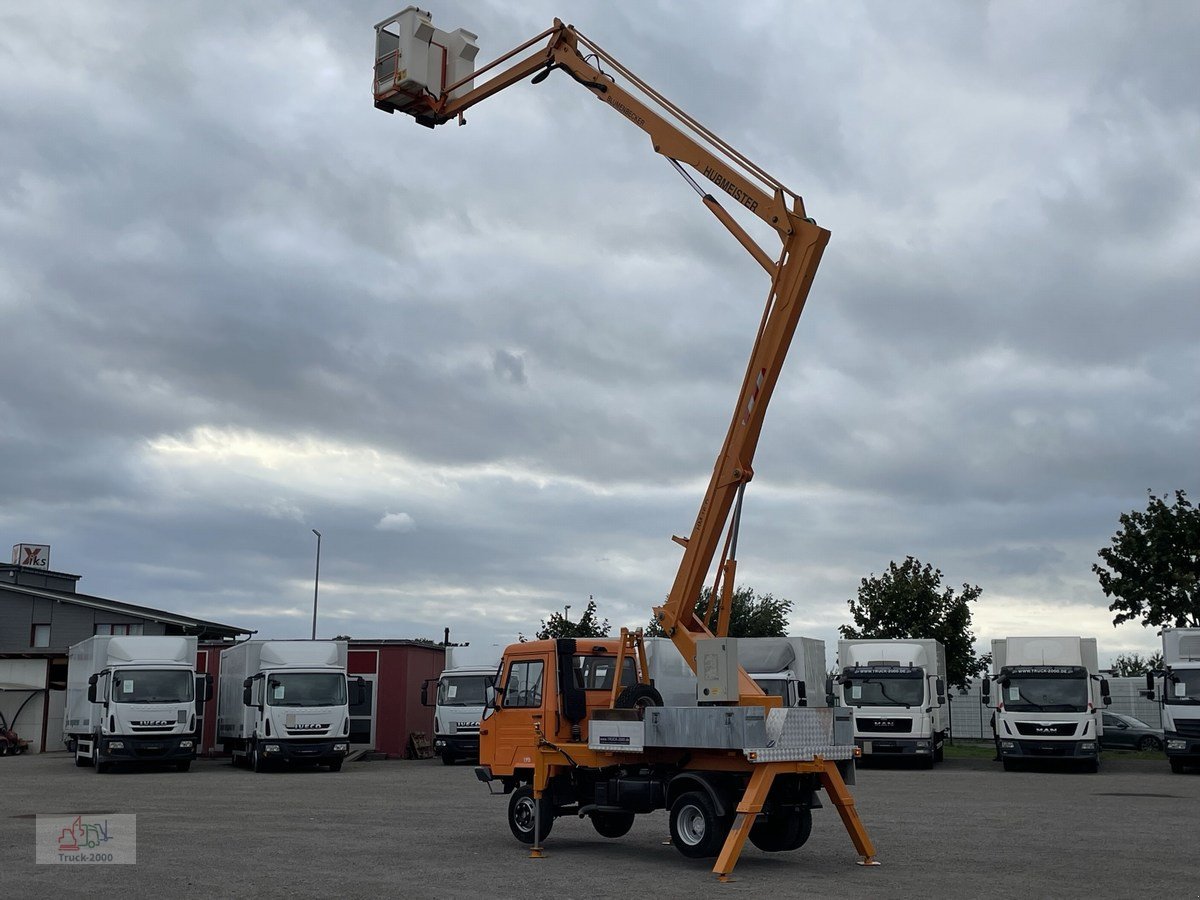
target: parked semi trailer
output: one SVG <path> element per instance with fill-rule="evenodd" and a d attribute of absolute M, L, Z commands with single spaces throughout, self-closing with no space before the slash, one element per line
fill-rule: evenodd
<path fill-rule="evenodd" d="M 180 771 L 187 771 L 196 755 L 199 737 L 197 733 L 198 705 L 211 697 L 212 676 L 196 676 L 197 638 L 182 636 L 115 636 L 99 635 L 70 646 L 63 737 L 78 766 L 92 765 L 98 773 L 107 771 L 115 762 L 153 762 L 170 764 Z"/>

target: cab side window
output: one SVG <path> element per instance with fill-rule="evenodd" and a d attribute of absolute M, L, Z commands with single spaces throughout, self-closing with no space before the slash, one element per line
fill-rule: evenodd
<path fill-rule="evenodd" d="M 540 708 L 542 704 L 543 661 L 539 660 L 513 662 L 510 666 L 504 698 L 504 708 Z"/>

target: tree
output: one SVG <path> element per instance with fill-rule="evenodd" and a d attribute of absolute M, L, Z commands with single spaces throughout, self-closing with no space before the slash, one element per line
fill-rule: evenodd
<path fill-rule="evenodd" d="M 857 599 L 848 600 L 854 624 L 839 626 L 842 636 L 849 639 L 864 638 L 887 639 L 917 638 L 938 640 L 946 647 L 948 684 L 964 689 L 972 679 L 986 670 L 988 660 L 974 656 L 970 603 L 977 601 L 982 592 L 978 586 L 963 584 L 961 594 L 956 596 L 952 588 L 941 589 L 941 572 L 909 555 L 899 567 L 893 560 L 884 574 L 861 579 Z"/>
<path fill-rule="evenodd" d="M 1097 575 L 1104 594 L 1114 600 L 1108 609 L 1117 613 L 1113 621 L 1114 626 L 1141 617 L 1143 626 L 1200 626 L 1200 508 L 1194 508 L 1183 490 L 1176 490 L 1174 504 L 1168 507 L 1165 494 L 1160 498 L 1149 492 L 1149 503 L 1145 512 L 1132 511 L 1119 516 L 1121 528 L 1112 538 L 1112 545 L 1097 551 L 1105 565 L 1093 564 L 1092 569 Z"/>
<path fill-rule="evenodd" d="M 786 637 L 792 601 L 767 594 L 758 595 L 752 587 L 738 587 L 732 595 L 728 637 Z M 712 597 L 711 588 L 704 587 L 694 607 L 695 616 L 702 621 L 706 621 Z M 664 635 L 664 631 L 656 620 L 652 619 L 646 630 L 647 636 L 655 637 Z"/>
<path fill-rule="evenodd" d="M 1123 653 L 1118 655 L 1110 668 L 1112 675 L 1119 677 L 1134 677 L 1144 675 L 1148 672 L 1161 670 L 1163 666 L 1163 658 L 1161 653 L 1153 654 L 1145 659 L 1135 652 L 1127 654 Z"/>
<path fill-rule="evenodd" d="M 570 621 L 564 613 L 555 612 L 541 622 L 535 637 L 542 640 L 554 638 L 588 638 L 607 637 L 610 632 L 610 625 L 607 619 L 600 621 L 597 617 L 595 600 L 590 600 L 583 614 L 574 622 Z"/>

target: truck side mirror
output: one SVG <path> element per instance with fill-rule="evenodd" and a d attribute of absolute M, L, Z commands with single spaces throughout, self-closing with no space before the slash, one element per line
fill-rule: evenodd
<path fill-rule="evenodd" d="M 935 681 L 935 688 L 937 697 L 937 701 L 939 706 L 946 704 L 946 693 L 944 680 L 938 676 Z"/>
<path fill-rule="evenodd" d="M 804 681 L 796 681 L 797 701 L 797 705 L 805 707 L 807 706 L 806 686 Z"/>
<path fill-rule="evenodd" d="M 89 679 L 88 683 L 87 698 L 90 703 L 97 703 L 97 693 L 96 689 L 98 677 L 97 675 L 92 675 Z"/>
<path fill-rule="evenodd" d="M 1100 682 L 1100 688 L 1104 706 L 1107 706 L 1111 705 L 1111 699 L 1109 689 L 1109 685 L 1107 679 L 1101 677 Z"/>
<path fill-rule="evenodd" d="M 981 683 L 981 703 L 987 706 L 990 702 L 990 680 L 987 676 L 983 676 Z"/>
<path fill-rule="evenodd" d="M 1153 695 L 1155 686 L 1154 683 L 1154 673 L 1148 671 L 1145 676 L 1146 680 L 1146 691 Z M 1153 699 L 1153 697 L 1149 697 L 1149 699 Z"/>
<path fill-rule="evenodd" d="M 355 680 L 355 693 L 352 705 L 360 706 L 366 703 L 366 683 L 364 677 L 358 676 Z"/>
<path fill-rule="evenodd" d="M 429 684 L 436 681 L 436 679 L 427 679 L 422 682 L 420 696 L 421 705 L 427 707 L 434 705 L 429 702 L 428 691 Z"/>
<path fill-rule="evenodd" d="M 826 701 L 827 706 L 832 707 L 835 705 L 834 681 L 832 677 L 827 677 L 825 685 Z"/>
<path fill-rule="evenodd" d="M 252 698 L 252 678 L 246 678 L 243 683 L 243 704 L 246 706 L 254 706 Z"/>

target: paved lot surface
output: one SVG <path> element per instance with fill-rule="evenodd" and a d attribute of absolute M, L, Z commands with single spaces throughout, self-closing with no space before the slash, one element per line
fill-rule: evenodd
<path fill-rule="evenodd" d="M 665 813 L 641 817 L 629 836 L 611 841 L 597 835 L 586 820 L 559 819 L 546 845 L 546 859 L 532 861 L 507 831 L 504 797 L 490 797 L 469 766 L 445 767 L 434 761 L 353 763 L 337 774 L 321 770 L 257 775 L 218 761 L 200 760 L 189 773 L 144 770 L 100 776 L 59 753 L 0 759 L 0 871 L 7 894 L 15 897 L 90 896 L 425 897 L 741 897 L 804 896 L 824 898 L 1059 897 L 1200 897 L 1196 822 L 1200 807 L 1200 775 L 1171 775 L 1165 761 L 1107 759 L 1101 775 L 1047 771 L 1002 773 L 997 763 L 951 759 L 934 771 L 869 767 L 860 771 L 854 797 L 885 865 L 871 870 L 854 866 L 855 852 L 831 806 L 815 812 L 813 836 L 804 848 L 789 854 L 764 854 L 748 844 L 730 884 L 716 884 L 708 865 L 685 859 L 668 845 Z M 35 865 L 35 814 L 137 813 L 138 864 L 131 866 Z"/>

